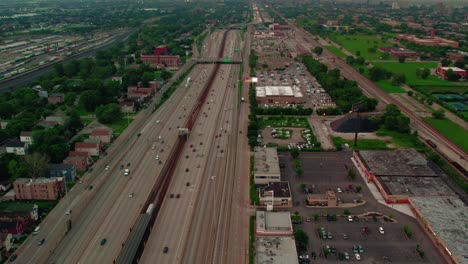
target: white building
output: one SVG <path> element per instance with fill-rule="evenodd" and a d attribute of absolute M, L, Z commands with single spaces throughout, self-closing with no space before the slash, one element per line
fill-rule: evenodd
<path fill-rule="evenodd" d="M 256 234 L 259 235 L 287 236 L 291 236 L 293 233 L 293 229 L 291 220 L 291 216 L 289 212 L 274 212 L 256 211 Z"/>
<path fill-rule="evenodd" d="M 254 184 L 267 184 L 271 182 L 280 182 L 280 174 L 279 161 L 276 148 L 268 148 L 256 147 L 254 150 Z"/>
<path fill-rule="evenodd" d="M 22 131 L 20 134 L 20 142 L 27 143 L 28 145 L 32 145 L 33 141 L 33 138 L 32 131 Z"/>

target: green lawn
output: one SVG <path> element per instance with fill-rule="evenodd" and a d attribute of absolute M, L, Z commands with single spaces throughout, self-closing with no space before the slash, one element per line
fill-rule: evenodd
<path fill-rule="evenodd" d="M 326 46 L 324 47 L 335 55 L 340 58 L 345 58 L 348 56 L 345 53 L 336 47 L 334 46 Z"/>
<path fill-rule="evenodd" d="M 419 150 L 423 149 L 425 145 L 415 136 L 410 134 L 400 133 L 395 131 L 391 131 L 383 129 L 380 129 L 375 133 L 379 136 L 387 136 L 392 137 L 392 142 L 396 147 L 403 148 L 414 148 Z"/>
<path fill-rule="evenodd" d="M 450 120 L 448 119 L 423 118 L 425 121 L 431 125 L 440 132 L 459 146 L 466 151 L 468 151 L 468 132 L 464 129 Z"/>
<path fill-rule="evenodd" d="M 357 147 L 354 147 L 354 140 L 350 140 L 344 139 L 340 137 L 332 137 L 333 142 L 337 149 L 341 149 L 341 146 L 346 143 L 348 144 L 350 148 L 357 150 L 386 150 L 390 148 L 386 146 L 386 142 L 384 140 L 372 139 L 359 139 L 358 137 Z"/>
<path fill-rule="evenodd" d="M 384 90 L 385 92 L 390 93 L 407 93 L 405 92 L 407 91 L 402 88 L 401 87 L 392 85 L 390 81 L 388 80 L 382 80 L 377 82 L 376 81 L 377 86 L 378 86 Z"/>
<path fill-rule="evenodd" d="M 463 85 L 457 86 L 458 85 L 446 86 L 430 86 L 426 85 L 416 86 L 415 88 L 422 92 L 423 91 L 430 93 L 468 93 L 468 83 L 467 85 Z"/>
<path fill-rule="evenodd" d="M 427 79 L 422 79 L 416 76 L 416 70 L 419 68 L 427 68 L 432 69 L 437 67 L 437 62 L 407 62 L 403 63 L 395 62 L 371 62 L 375 66 L 380 66 L 394 73 L 402 73 L 406 75 L 406 83 L 411 86 L 414 85 L 438 85 L 443 86 L 447 85 L 449 86 L 453 86 L 453 83 L 445 80 L 440 79 L 434 75 L 430 75 Z"/>
<path fill-rule="evenodd" d="M 126 117 L 125 117 L 120 120 L 116 122 L 109 124 L 105 124 L 109 127 L 112 128 L 114 137 L 117 137 L 127 128 L 128 124 L 132 122 L 134 120 L 130 119 L 129 118 L 129 122 Z"/>
<path fill-rule="evenodd" d="M 333 38 L 337 43 L 347 50 L 355 55 L 357 51 L 360 51 L 361 56 L 368 60 L 380 60 L 383 53 L 379 51 L 379 47 L 386 46 L 392 46 L 393 44 L 387 41 L 383 41 L 379 38 L 373 35 L 335 35 Z M 375 48 L 377 52 L 373 53 L 368 51 L 369 48 Z M 394 59 L 390 57 L 389 59 Z"/>

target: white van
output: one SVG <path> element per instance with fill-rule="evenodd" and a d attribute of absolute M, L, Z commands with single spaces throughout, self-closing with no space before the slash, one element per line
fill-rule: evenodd
<path fill-rule="evenodd" d="M 38 226 L 34 229 L 33 234 L 34 235 L 35 235 L 39 234 L 40 228 L 40 226 Z"/>

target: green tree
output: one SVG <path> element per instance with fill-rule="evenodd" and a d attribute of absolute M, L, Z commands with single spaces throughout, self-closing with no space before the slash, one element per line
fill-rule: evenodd
<path fill-rule="evenodd" d="M 69 92 L 65 94 L 65 96 L 64 103 L 68 106 L 74 106 L 74 104 L 76 100 L 77 96 L 76 93 L 72 92 Z"/>
<path fill-rule="evenodd" d="M 88 111 L 93 112 L 100 103 L 100 98 L 99 93 L 95 90 L 87 90 L 82 93 L 80 97 L 80 104 Z"/>
<path fill-rule="evenodd" d="M 318 55 L 321 55 L 323 51 L 323 48 L 319 46 L 318 46 L 314 48 L 313 51 L 315 53 Z"/>
<path fill-rule="evenodd" d="M 427 79 L 430 74 L 430 69 L 427 68 L 423 68 L 422 72 L 421 73 L 421 78 L 423 79 Z"/>
<path fill-rule="evenodd" d="M 398 86 L 406 82 L 406 76 L 404 74 L 400 73 L 395 73 L 394 75 L 393 73 L 392 81 L 392 85 L 397 86 Z"/>
<path fill-rule="evenodd" d="M 413 96 L 414 94 L 414 92 L 413 91 L 409 91 L 407 92 L 408 96 Z"/>
<path fill-rule="evenodd" d="M 300 153 L 301 152 L 297 149 L 295 148 L 290 151 L 291 155 L 293 158 L 293 159 L 297 159 L 299 157 Z"/>
<path fill-rule="evenodd" d="M 349 209 L 345 209 L 343 214 L 346 215 L 351 215 L 351 211 Z"/>
<path fill-rule="evenodd" d="M 356 185 L 356 192 L 359 193 L 362 191 L 362 186 L 358 185 L 357 187 Z"/>
<path fill-rule="evenodd" d="M 441 119 L 445 118 L 445 111 L 442 109 L 438 109 L 440 110 L 436 110 L 432 112 L 432 116 L 437 119 Z"/>
<path fill-rule="evenodd" d="M 314 221 L 318 221 L 319 217 L 319 214 L 315 213 L 313 215 Z"/>
<path fill-rule="evenodd" d="M 404 63 L 406 59 L 406 57 L 404 56 L 399 56 L 398 60 L 400 63 Z"/>
<path fill-rule="evenodd" d="M 347 175 L 349 175 L 347 176 L 353 180 L 356 178 L 356 172 L 352 169 L 348 169 Z"/>
<path fill-rule="evenodd" d="M 309 238 L 307 234 L 307 233 L 300 229 L 298 229 L 294 231 L 294 235 L 296 242 L 297 251 L 300 252 L 306 251 L 309 242 Z"/>
<path fill-rule="evenodd" d="M 355 54 L 358 58 L 361 54 L 361 52 L 360 51 L 356 51 Z"/>
<path fill-rule="evenodd" d="M 386 129 L 400 132 L 404 133 L 408 133 L 410 129 L 409 130 L 409 125 L 410 121 L 408 117 L 402 115 L 399 109 L 396 105 L 392 104 L 390 104 L 385 107 L 383 116 L 382 117 L 383 124 Z"/>
<path fill-rule="evenodd" d="M 31 155 L 28 155 L 25 157 L 25 161 L 27 165 L 28 169 L 28 175 L 32 178 L 36 178 L 44 176 L 47 171 L 50 158 L 47 155 L 38 153 L 39 152 L 35 152 Z"/>
<path fill-rule="evenodd" d="M 74 134 L 82 127 L 82 123 L 79 115 L 77 111 L 73 110 L 68 113 L 68 119 L 65 125 L 65 128 L 73 134 Z"/>
<path fill-rule="evenodd" d="M 96 114 L 98 121 L 104 124 L 107 124 L 112 123 L 118 121 L 122 118 L 122 114 L 121 109 L 119 105 L 114 103 L 113 103 L 101 106 L 99 106 L 96 110 Z"/>
<path fill-rule="evenodd" d="M 33 151 L 41 153 L 47 155 L 53 163 L 60 163 L 66 156 L 69 150 L 68 142 L 64 132 L 63 127 L 57 126 L 47 130 L 39 130 L 33 131 L 33 142 L 34 140 Z"/>
<path fill-rule="evenodd" d="M 142 86 L 145 87 L 149 87 L 149 82 L 154 80 L 154 75 L 152 73 L 148 72 L 144 72 L 141 78 Z"/>
<path fill-rule="evenodd" d="M 163 69 L 161 73 L 161 78 L 164 78 L 162 79 L 167 80 L 171 78 L 172 77 L 172 73 L 164 69 Z"/>
<path fill-rule="evenodd" d="M 23 161 L 18 161 L 13 159 L 9 161 L 7 166 L 8 168 L 8 172 L 10 176 L 10 183 L 12 183 L 18 178 L 26 177 L 28 173 L 28 169 L 26 163 Z"/>
<path fill-rule="evenodd" d="M 451 60 L 445 58 L 441 61 L 441 65 L 444 67 L 447 67 L 452 63 Z"/>
<path fill-rule="evenodd" d="M 384 52 L 382 55 L 382 59 L 385 60 L 389 59 L 390 55 L 388 52 Z"/>

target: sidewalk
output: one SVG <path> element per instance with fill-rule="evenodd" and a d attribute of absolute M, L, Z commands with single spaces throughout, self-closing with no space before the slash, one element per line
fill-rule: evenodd
<path fill-rule="evenodd" d="M 377 188 L 373 183 L 367 181 L 367 179 L 363 172 L 358 166 L 354 158 L 351 158 L 351 159 L 359 173 L 363 179 L 365 183 L 366 184 L 373 195 L 378 202 L 388 207 L 396 210 L 414 218 L 416 218 L 411 209 L 410 205 L 406 204 L 387 204 L 384 199 L 383 197 Z"/>

